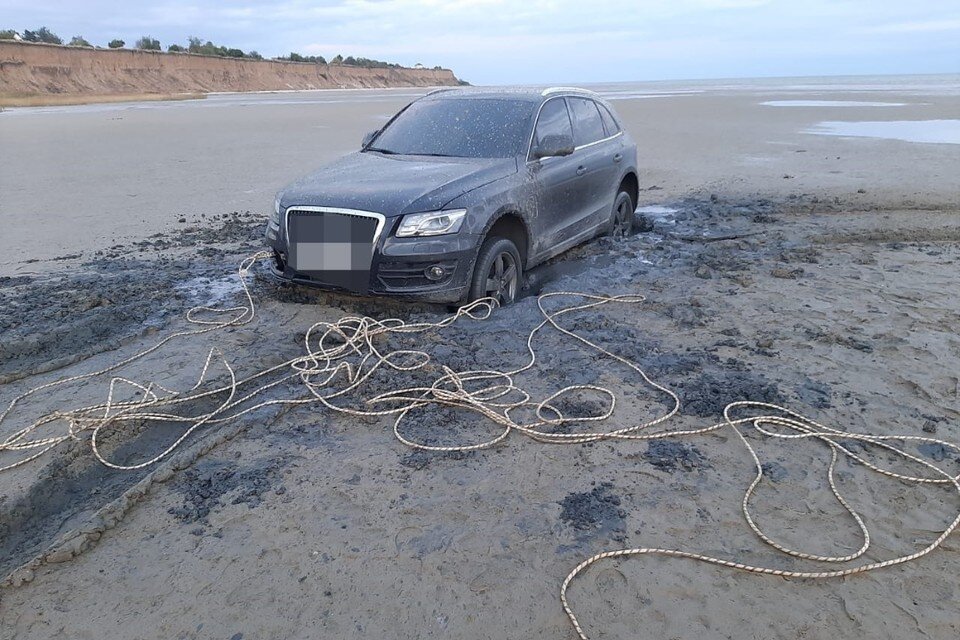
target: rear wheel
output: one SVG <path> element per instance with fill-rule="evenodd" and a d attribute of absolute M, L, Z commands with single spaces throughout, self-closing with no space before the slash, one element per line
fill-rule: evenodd
<path fill-rule="evenodd" d="M 485 240 L 479 252 L 475 267 L 468 298 L 471 301 L 487 297 L 496 299 L 501 306 L 509 305 L 516 300 L 519 292 L 522 274 L 521 258 L 518 250 L 512 241 L 498 237 L 490 237 Z"/>
<path fill-rule="evenodd" d="M 610 235 L 617 240 L 622 240 L 632 235 L 634 224 L 634 217 L 635 206 L 629 193 L 625 191 L 620 191 L 615 199 L 610 227 Z"/>

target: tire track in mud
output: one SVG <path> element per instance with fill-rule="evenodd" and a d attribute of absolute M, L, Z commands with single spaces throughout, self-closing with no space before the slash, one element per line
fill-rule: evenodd
<path fill-rule="evenodd" d="M 262 216 L 235 212 L 211 218 L 204 227 L 189 225 L 170 234 L 158 234 L 144 240 L 100 251 L 77 267 L 70 267 L 47 275 L 0 277 L 0 308 L 5 309 L 0 319 L 0 384 L 59 369 L 94 355 L 115 349 L 135 338 L 154 333 L 202 299 L 215 298 L 221 288 L 229 287 L 231 270 L 224 267 L 258 246 L 262 233 Z"/>

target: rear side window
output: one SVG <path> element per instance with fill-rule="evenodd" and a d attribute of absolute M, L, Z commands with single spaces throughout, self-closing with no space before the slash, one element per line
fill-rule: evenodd
<path fill-rule="evenodd" d="M 574 125 L 574 137 L 576 145 L 580 146 L 601 140 L 606 137 L 602 120 L 596 104 L 592 100 L 574 97 L 566 99 L 569 103 Z"/>
<path fill-rule="evenodd" d="M 566 135 L 573 139 L 573 133 L 567 108 L 562 98 L 550 100 L 543 105 L 538 118 L 535 131 L 534 142 L 534 148 L 548 135 Z"/>
<path fill-rule="evenodd" d="M 620 128 L 616 121 L 606 106 L 598 103 L 597 105 L 599 109 L 601 116 L 607 135 L 608 136 L 612 136 L 620 132 Z"/>

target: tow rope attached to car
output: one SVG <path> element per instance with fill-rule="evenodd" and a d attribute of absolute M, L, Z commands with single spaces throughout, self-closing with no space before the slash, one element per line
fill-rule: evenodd
<path fill-rule="evenodd" d="M 849 563 L 863 556 L 870 547 L 870 533 L 863 519 L 844 498 L 835 481 L 835 466 L 842 455 L 879 474 L 912 484 L 948 485 L 960 494 L 960 477 L 905 451 L 894 443 L 912 442 L 937 444 L 960 452 L 958 445 L 939 439 L 910 435 L 878 435 L 843 431 L 819 423 L 789 409 L 769 403 L 742 401 L 727 405 L 721 422 L 695 430 L 653 430 L 677 414 L 681 406 L 677 393 L 651 379 L 635 362 L 609 351 L 558 322 L 566 314 L 598 309 L 607 304 L 640 304 L 646 299 L 641 295 L 608 296 L 574 292 L 556 292 L 540 295 L 537 301 L 543 320 L 529 332 L 526 343 L 528 359 L 525 365 L 511 371 L 483 370 L 457 372 L 445 366 L 429 386 L 400 388 L 366 397 L 364 403 L 374 408 L 360 409 L 336 404 L 344 395 L 361 393 L 373 373 L 382 367 L 399 372 L 422 370 L 431 362 L 430 354 L 418 349 L 381 350 L 377 343 L 394 334 L 420 334 L 446 327 L 465 317 L 484 321 L 498 305 L 491 299 L 482 299 L 460 308 L 457 312 L 435 323 L 348 316 L 333 322 L 317 322 L 305 334 L 305 354 L 241 379 L 216 347 L 208 353 L 196 385 L 185 392 L 174 392 L 154 383 L 143 384 L 115 375 L 110 379 L 105 402 L 85 407 L 52 411 L 0 441 L 0 455 L 18 459 L 0 466 L 0 472 L 24 465 L 62 444 L 88 436 L 93 455 L 105 466 L 126 471 L 152 466 L 176 450 L 198 428 L 225 423 L 267 406 L 320 404 L 334 411 L 357 416 L 395 416 L 393 428 L 396 438 L 409 447 L 431 451 L 462 452 L 492 447 L 506 440 L 515 431 L 543 444 L 572 444 L 609 440 L 644 440 L 701 435 L 728 429 L 734 432 L 755 463 L 756 475 L 744 493 L 741 508 L 746 523 L 761 541 L 788 556 L 823 563 Z M 743 432 L 747 429 L 759 436 L 795 443 L 813 439 L 830 448 L 831 460 L 825 474 L 832 494 L 861 531 L 862 544 L 855 553 L 834 556 L 811 553 L 786 547 L 762 531 L 750 511 L 751 496 L 764 478 L 763 463 Z M 569 385 L 539 401 L 515 383 L 515 376 L 534 368 L 538 357 L 534 342 L 539 332 L 551 329 L 634 371 L 645 384 L 669 398 L 671 408 L 652 420 L 603 432 L 556 433 L 557 427 L 571 423 L 601 423 L 613 417 L 617 398 L 609 388 L 593 385 Z M 823 571 L 793 571 L 753 565 L 679 549 L 657 548 L 626 548 L 599 553 L 578 564 L 561 583 L 559 600 L 581 640 L 589 640 L 568 599 L 569 586 L 583 572 L 599 561 L 649 554 L 690 559 L 758 574 L 819 579 L 842 577 L 909 562 L 935 551 L 960 523 L 959 511 L 935 539 L 918 551 L 884 560 Z M 186 320 L 197 328 L 170 334 L 150 347 L 99 370 L 61 379 L 33 388 L 14 398 L 0 415 L 0 426 L 9 419 L 19 403 L 46 390 L 112 373 L 152 353 L 173 340 L 248 324 L 254 320 L 257 310 L 246 279 L 252 266 L 270 255 L 264 251 L 242 260 L 238 272 L 246 305 L 228 308 L 196 307 L 187 311 Z M 480 443 L 440 446 L 419 442 L 404 434 L 404 423 L 411 410 L 442 406 L 474 411 L 502 428 L 497 435 Z M 108 459 L 97 444 L 101 430 L 126 422 L 185 422 L 190 425 L 168 448 L 142 463 L 122 465 Z M 607 406 L 595 416 L 566 417 L 556 405 L 563 395 L 580 390 L 592 391 L 607 399 Z M 881 450 L 924 468 L 926 475 L 909 475 L 872 462 L 850 449 L 849 441 Z M 261 399 L 265 393 L 287 381 L 299 379 L 309 396 L 289 399 Z M 219 360 L 230 382 L 207 390 L 209 372 Z M 194 416 L 174 412 L 199 401 L 217 401 L 215 409 Z M 115 399 L 123 386 L 134 388 L 140 397 L 131 401 Z M 549 299 L 571 299 L 575 302 L 551 311 L 543 305 Z M 524 423 L 514 416 L 520 410 L 532 411 L 536 419 Z M 62 424 L 62 432 L 47 437 L 36 434 Z"/>

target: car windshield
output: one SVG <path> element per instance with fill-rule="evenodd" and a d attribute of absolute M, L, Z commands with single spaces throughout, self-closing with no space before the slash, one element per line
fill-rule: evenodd
<path fill-rule="evenodd" d="M 530 123 L 536 104 L 522 100 L 473 98 L 440 98 L 414 102 L 380 133 L 366 150 L 392 154 L 487 158 L 512 157 L 523 152 Z"/>

